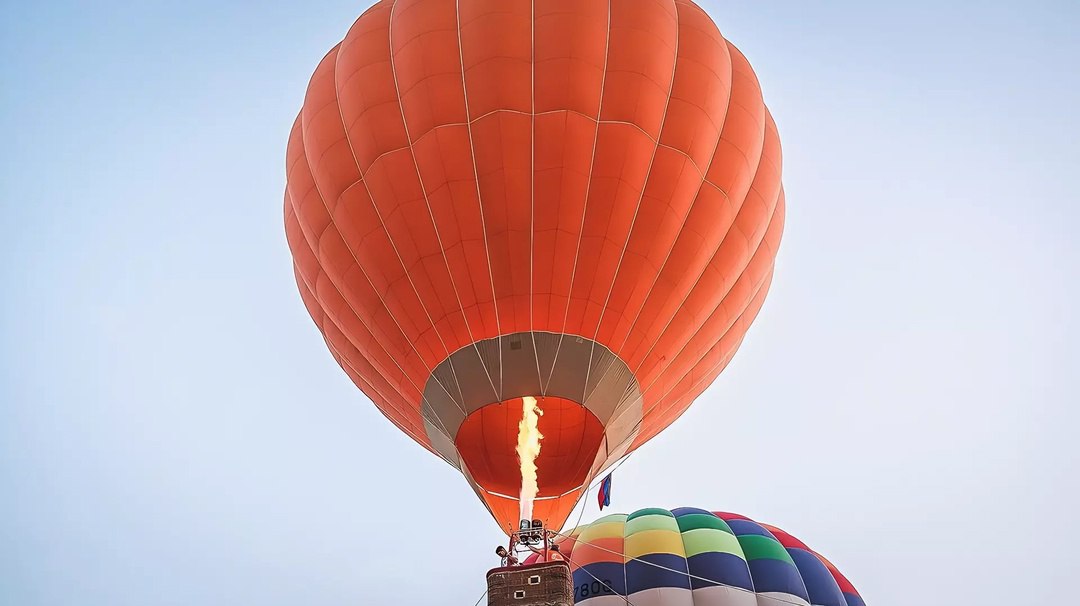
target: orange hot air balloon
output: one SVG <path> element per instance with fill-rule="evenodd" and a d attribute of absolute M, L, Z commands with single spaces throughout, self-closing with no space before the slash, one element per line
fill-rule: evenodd
<path fill-rule="evenodd" d="M 300 294 L 332 353 L 351 379 L 399 429 L 461 471 L 504 530 L 516 526 L 520 473 L 515 448 L 522 396 L 536 396 L 543 411 L 536 517 L 559 527 L 592 477 L 672 423 L 724 368 L 740 344 L 767 293 L 784 220 L 779 138 L 753 71 L 742 54 L 723 38 L 707 14 L 687 0 L 381 0 L 364 13 L 317 67 L 288 142 L 285 223 Z"/>

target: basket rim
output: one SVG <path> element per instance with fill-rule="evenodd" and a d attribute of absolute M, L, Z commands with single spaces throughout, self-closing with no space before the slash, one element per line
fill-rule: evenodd
<path fill-rule="evenodd" d="M 486 578 L 494 574 L 521 571 L 537 571 L 545 569 L 552 569 L 561 567 L 565 568 L 569 573 L 570 567 L 568 563 L 564 561 L 553 561 L 549 562 L 545 562 L 513 566 L 502 566 L 491 569 L 486 573 Z"/>

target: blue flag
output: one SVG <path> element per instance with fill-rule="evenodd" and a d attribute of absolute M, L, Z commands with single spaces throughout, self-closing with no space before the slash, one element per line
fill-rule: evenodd
<path fill-rule="evenodd" d="M 610 472 L 601 482 L 598 495 L 598 500 L 600 511 L 606 506 L 610 506 L 611 488 L 612 478 Z"/>

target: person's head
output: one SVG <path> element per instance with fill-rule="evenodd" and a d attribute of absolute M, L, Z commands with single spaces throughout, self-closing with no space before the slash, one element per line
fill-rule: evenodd
<path fill-rule="evenodd" d="M 506 557 L 507 555 L 507 551 L 505 547 L 501 545 L 498 545 L 495 551 L 497 555 L 501 557 Z"/>

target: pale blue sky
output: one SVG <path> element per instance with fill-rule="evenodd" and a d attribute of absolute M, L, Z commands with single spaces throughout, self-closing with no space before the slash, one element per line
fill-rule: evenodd
<path fill-rule="evenodd" d="M 312 68 L 368 4 L 327 0 L 300 2 L 3 2 L 0 24 L 0 285 L 0 604 L 35 606 L 473 604 L 500 534 L 457 473 L 395 431 L 335 366 L 296 294 L 282 228 L 283 146 Z M 1080 188 L 1075 181 L 1080 164 L 1080 8 L 1072 1 L 895 2 L 774 0 L 702 3 L 755 66 L 783 138 L 789 216 L 772 295 L 734 363 L 685 417 L 616 472 L 614 509 L 685 505 L 737 511 L 786 528 L 833 559 L 874 606 L 1057 603 L 1075 597 L 1080 490 L 1077 424 Z M 443 520 L 437 546 L 423 523 Z"/>

